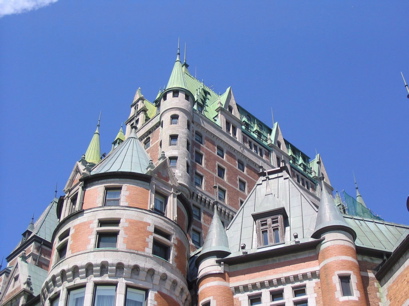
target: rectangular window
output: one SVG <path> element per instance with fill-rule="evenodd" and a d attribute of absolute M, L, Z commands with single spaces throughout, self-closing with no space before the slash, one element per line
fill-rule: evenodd
<path fill-rule="evenodd" d="M 112 219 L 113 220 L 107 219 L 109 220 L 99 220 L 99 224 L 98 227 L 119 227 L 120 221 L 119 219 L 114 219 L 116 220 Z"/>
<path fill-rule="evenodd" d="M 202 188 L 203 182 L 203 176 L 201 174 L 197 173 L 195 173 L 195 179 L 194 177 L 195 186 Z"/>
<path fill-rule="evenodd" d="M 233 125 L 232 128 L 232 136 L 236 138 L 237 134 L 237 130 L 236 126 Z"/>
<path fill-rule="evenodd" d="M 217 168 L 217 173 L 218 177 L 222 178 L 223 180 L 225 176 L 225 169 L 222 167 L 218 165 Z"/>
<path fill-rule="evenodd" d="M 170 124 L 173 125 L 177 125 L 178 123 L 179 116 L 177 115 L 173 115 L 171 116 L 171 120 Z"/>
<path fill-rule="evenodd" d="M 238 183 L 239 189 L 240 191 L 245 192 L 246 190 L 246 182 L 240 179 L 239 179 Z"/>
<path fill-rule="evenodd" d="M 222 201 L 223 202 L 225 201 L 226 195 L 226 191 L 220 187 L 218 187 L 218 200 Z"/>
<path fill-rule="evenodd" d="M 281 291 L 274 291 L 270 293 L 271 299 L 272 302 L 284 300 L 283 291 L 284 290 L 279 290 Z"/>
<path fill-rule="evenodd" d="M 203 144 L 203 139 L 202 135 L 198 132 L 195 132 L 195 141 L 196 141 L 201 144 Z"/>
<path fill-rule="evenodd" d="M 189 101 L 189 96 L 186 92 L 185 94 L 185 100 L 188 101 Z"/>
<path fill-rule="evenodd" d="M 308 302 L 307 300 L 304 300 L 300 301 L 294 302 L 294 306 L 308 306 Z"/>
<path fill-rule="evenodd" d="M 201 235 L 199 231 L 192 229 L 192 233 L 191 237 L 192 241 L 195 246 L 200 247 L 201 245 Z"/>
<path fill-rule="evenodd" d="M 51 306 L 58 306 L 59 304 L 59 296 L 57 296 L 57 297 L 51 300 L 50 303 Z"/>
<path fill-rule="evenodd" d="M 145 306 L 146 295 L 145 291 L 133 288 L 129 288 L 129 286 L 126 290 L 126 301 L 125 306 Z"/>
<path fill-rule="evenodd" d="M 217 147 L 217 155 L 222 158 L 224 158 L 224 152 L 223 148 L 222 148 L 218 146 Z"/>
<path fill-rule="evenodd" d="M 261 296 L 252 296 L 254 297 L 249 297 L 249 304 L 250 306 L 257 305 L 262 305 Z"/>
<path fill-rule="evenodd" d="M 193 206 L 193 218 L 200 221 L 201 219 L 201 209 L 198 207 L 194 205 Z"/>
<path fill-rule="evenodd" d="M 66 257 L 67 249 L 67 242 L 64 243 L 60 246 L 59 246 L 57 250 L 58 254 L 58 259 L 56 260 L 60 261 L 62 260 Z"/>
<path fill-rule="evenodd" d="M 237 160 L 237 166 L 240 171 L 244 172 L 245 168 L 244 162 L 240 160 Z"/>
<path fill-rule="evenodd" d="M 106 189 L 105 198 L 105 206 L 117 206 L 120 204 L 120 200 L 121 190 L 120 188 L 108 188 L 110 189 Z"/>
<path fill-rule="evenodd" d="M 172 92 L 172 96 L 174 97 L 178 97 L 179 95 L 179 91 L 175 90 Z"/>
<path fill-rule="evenodd" d="M 163 196 L 158 194 L 155 194 L 154 203 L 154 211 L 160 213 L 160 214 L 164 214 L 166 206 L 167 198 Z"/>
<path fill-rule="evenodd" d="M 189 175 L 190 173 L 190 165 L 187 161 L 186 163 L 186 171 Z"/>
<path fill-rule="evenodd" d="M 97 306 L 115 306 L 116 290 L 116 286 L 101 285 L 97 285 L 96 287 L 94 299 L 94 305 Z"/>
<path fill-rule="evenodd" d="M 168 261 L 170 256 L 170 247 L 167 245 L 156 240 L 153 240 L 153 249 L 152 251 L 153 255 L 157 256 L 163 259 Z"/>
<path fill-rule="evenodd" d="M 117 242 L 118 233 L 116 231 L 115 233 L 109 232 L 99 232 L 98 235 L 97 244 L 97 248 L 116 248 Z"/>
<path fill-rule="evenodd" d="M 190 143 L 187 139 L 186 148 L 186 149 L 189 153 L 190 151 Z"/>
<path fill-rule="evenodd" d="M 231 127 L 231 123 L 228 121 L 226 121 L 226 130 L 230 135 Z"/>
<path fill-rule="evenodd" d="M 304 287 L 296 287 L 298 288 L 293 288 L 293 295 L 294 297 L 298 297 L 305 296 L 306 294 L 306 288 Z"/>
<path fill-rule="evenodd" d="M 195 104 L 197 105 L 197 111 L 200 113 L 202 113 L 204 108 L 203 104 L 199 103 Z"/>
<path fill-rule="evenodd" d="M 259 219 L 256 222 L 257 227 L 258 243 L 259 247 L 262 246 L 266 246 L 276 244 L 282 242 L 284 229 L 283 224 L 283 219 L 282 215 L 276 215 L 265 218 Z"/>
<path fill-rule="evenodd" d="M 176 146 L 178 141 L 178 135 L 170 135 L 169 141 L 169 145 L 172 146 Z"/>
<path fill-rule="evenodd" d="M 177 166 L 177 162 L 178 158 L 176 157 L 169 157 L 169 166 L 171 167 L 175 167 Z"/>
<path fill-rule="evenodd" d="M 144 144 L 144 148 L 147 149 L 150 147 L 150 137 L 149 137 L 145 139 Z"/>
<path fill-rule="evenodd" d="M 84 305 L 85 287 L 81 287 L 83 288 L 73 289 L 68 292 L 68 296 L 67 301 L 68 299 L 67 306 L 80 306 Z"/>
<path fill-rule="evenodd" d="M 195 162 L 201 165 L 202 165 L 203 158 L 203 154 L 199 153 L 200 152 L 195 151 Z"/>
<path fill-rule="evenodd" d="M 339 276 L 340 284 L 341 284 L 342 296 L 353 296 L 351 286 L 351 276 L 349 275 L 345 276 Z"/>

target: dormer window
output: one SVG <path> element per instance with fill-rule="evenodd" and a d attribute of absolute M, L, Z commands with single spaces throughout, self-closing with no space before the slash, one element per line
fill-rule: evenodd
<path fill-rule="evenodd" d="M 275 210 L 254 214 L 253 215 L 255 222 L 256 229 L 257 235 L 257 247 L 263 247 L 278 244 L 284 242 L 284 220 L 286 217 L 286 213 L 284 208 L 280 208 Z"/>

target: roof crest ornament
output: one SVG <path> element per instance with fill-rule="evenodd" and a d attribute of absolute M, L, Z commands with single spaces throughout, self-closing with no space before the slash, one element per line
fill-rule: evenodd
<path fill-rule="evenodd" d="M 403 78 L 404 85 L 407 91 L 407 94 L 408 92 L 407 98 L 409 98 L 409 88 L 408 84 L 407 84 L 403 74 L 401 71 L 402 80 Z"/>

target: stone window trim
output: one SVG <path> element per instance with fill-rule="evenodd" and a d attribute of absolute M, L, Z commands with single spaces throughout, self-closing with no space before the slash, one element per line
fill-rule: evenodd
<path fill-rule="evenodd" d="M 203 165 L 203 154 L 198 151 L 194 151 L 196 152 L 193 154 L 195 154 L 194 158 L 196 163 L 200 165 Z"/>
<path fill-rule="evenodd" d="M 286 219 L 288 219 L 288 217 L 284 207 L 272 210 L 251 214 L 255 222 L 255 226 L 257 235 L 257 248 L 266 247 L 279 244 L 284 243 L 285 237 L 285 228 L 284 224 Z"/>
<path fill-rule="evenodd" d="M 179 121 L 179 115 L 175 114 L 172 114 L 170 117 L 170 124 L 173 125 L 177 125 Z"/>
<path fill-rule="evenodd" d="M 256 294 L 252 294 L 248 296 L 248 304 L 249 306 L 256 305 L 262 305 L 262 294 L 258 293 Z"/>
<path fill-rule="evenodd" d="M 221 146 L 217 146 L 216 149 L 216 154 L 220 157 L 224 159 L 225 154 L 224 150 Z"/>
<path fill-rule="evenodd" d="M 147 295 L 147 291 L 140 288 L 137 288 L 130 286 L 127 285 L 126 288 L 125 293 L 126 291 L 125 298 L 125 302 L 126 304 L 128 299 L 132 301 L 137 301 L 142 303 L 142 306 L 145 306 L 146 304 Z M 139 295 L 143 298 L 142 299 L 138 298 L 137 295 Z M 132 300 L 132 296 L 133 294 L 133 298 Z M 137 298 L 138 300 L 135 299 Z"/>
<path fill-rule="evenodd" d="M 154 231 L 152 237 L 152 254 L 169 262 L 171 262 L 172 254 L 172 243 L 173 235 L 165 229 L 161 228 L 155 226 Z M 163 254 L 159 253 L 154 253 L 158 251 L 163 252 L 165 252 Z"/>
<path fill-rule="evenodd" d="M 227 197 L 226 193 L 227 193 L 225 189 L 219 186 L 217 186 L 217 199 L 223 202 L 224 203 L 226 203 L 226 199 Z"/>
<path fill-rule="evenodd" d="M 226 176 L 226 168 L 219 164 L 217 164 L 217 176 L 222 179 L 225 180 Z"/>
<path fill-rule="evenodd" d="M 247 183 L 244 179 L 240 178 L 238 178 L 238 187 L 240 191 L 245 192 L 247 191 Z"/>
<path fill-rule="evenodd" d="M 110 186 L 105 186 L 103 207 L 104 206 L 119 206 L 121 203 L 122 186 L 120 185 L 108 185 Z M 119 195 L 117 194 L 119 191 Z"/>
<path fill-rule="evenodd" d="M 94 290 L 93 298 L 93 302 L 92 305 L 97 306 L 103 304 L 103 299 L 101 302 L 98 297 L 101 296 L 102 300 L 103 298 L 108 296 L 113 297 L 113 301 L 115 302 L 117 293 L 117 286 L 113 284 L 107 283 L 108 284 L 100 283 L 95 283 Z M 101 291 L 103 292 L 98 292 Z M 106 294 L 108 293 L 109 295 Z"/>
<path fill-rule="evenodd" d="M 178 157 L 174 156 L 172 156 L 168 158 L 169 162 L 169 166 L 172 167 L 176 167 L 177 165 Z"/>
<path fill-rule="evenodd" d="M 245 167 L 246 169 L 244 162 L 242 160 L 238 159 L 237 162 L 237 167 L 240 171 L 245 172 Z"/>
<path fill-rule="evenodd" d="M 107 248 L 112 249 L 117 249 L 118 247 L 118 239 L 120 231 L 119 227 L 98 227 L 96 231 L 96 235 L 95 248 L 98 249 L 103 249 Z M 116 236 L 115 247 L 111 246 L 101 246 L 103 245 L 100 245 L 105 243 L 104 239 L 112 238 L 112 241 L 115 236 Z"/>
<path fill-rule="evenodd" d="M 270 296 L 270 305 L 273 306 L 280 306 L 285 305 L 284 288 L 280 288 L 282 289 L 276 289 L 272 290 L 269 292 Z"/>
<path fill-rule="evenodd" d="M 75 305 L 77 301 L 77 299 L 83 300 L 85 299 L 86 287 L 84 286 L 75 286 L 77 287 L 70 288 L 68 289 L 67 298 L 67 304 L 65 305 Z"/>
<path fill-rule="evenodd" d="M 152 206 L 152 209 L 153 211 L 162 215 L 166 215 L 166 211 L 168 204 L 169 199 L 169 195 L 166 194 L 160 191 L 156 191 L 154 194 Z"/>
<path fill-rule="evenodd" d="M 178 142 L 178 135 L 176 134 L 171 134 L 173 135 L 169 135 L 169 146 L 177 146 Z"/>
<path fill-rule="evenodd" d="M 194 183 L 196 187 L 203 188 L 203 183 L 204 177 L 201 173 L 197 172 L 195 172 Z"/>
<path fill-rule="evenodd" d="M 358 300 L 360 296 L 360 294 L 357 288 L 357 278 L 355 274 L 351 271 L 345 271 L 336 271 L 332 279 L 336 287 L 336 291 L 335 294 L 336 298 L 340 301 L 354 300 Z M 340 277 L 344 277 L 345 276 L 350 276 L 350 283 L 351 295 L 349 296 L 344 296 L 342 290 Z"/>

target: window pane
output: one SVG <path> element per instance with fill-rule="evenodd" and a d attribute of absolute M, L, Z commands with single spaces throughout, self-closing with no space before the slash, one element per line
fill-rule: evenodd
<path fill-rule="evenodd" d="M 304 295 L 306 295 L 306 291 L 304 287 L 302 288 L 297 288 L 293 289 L 294 297 L 306 296 Z"/>
<path fill-rule="evenodd" d="M 217 147 L 217 155 L 223 158 L 224 158 L 224 151 L 221 147 Z"/>
<path fill-rule="evenodd" d="M 271 292 L 271 301 L 278 301 L 283 300 L 283 291 L 279 291 L 275 292 Z"/>
<path fill-rule="evenodd" d="M 165 198 L 159 195 L 155 195 L 154 204 L 154 210 L 157 212 L 164 213 L 165 209 Z"/>
<path fill-rule="evenodd" d="M 352 293 L 350 281 L 350 277 L 349 275 L 347 276 L 340 276 L 339 278 L 341 283 L 342 293 L 343 296 L 352 296 Z"/>
<path fill-rule="evenodd" d="M 153 251 L 152 249 L 153 255 L 155 255 L 166 260 L 170 259 L 169 258 L 169 246 L 166 245 L 154 240 L 153 245 Z"/>
<path fill-rule="evenodd" d="M 197 152 L 195 152 L 195 162 L 201 165 L 202 164 L 203 156 L 201 153 Z"/>
<path fill-rule="evenodd" d="M 95 296 L 94 306 L 115 306 L 115 299 L 116 287 L 114 286 L 97 286 Z"/>
<path fill-rule="evenodd" d="M 199 175 L 201 174 L 196 173 L 195 176 L 195 185 L 198 187 L 202 187 L 203 180 L 203 176 Z"/>
<path fill-rule="evenodd" d="M 219 166 L 217 167 L 218 175 L 219 177 L 223 179 L 224 179 L 225 173 L 225 169 Z"/>
<path fill-rule="evenodd" d="M 263 245 L 267 245 L 269 244 L 268 237 L 268 232 L 269 231 L 265 230 L 263 232 L 262 230 L 262 235 Z"/>
<path fill-rule="evenodd" d="M 298 301 L 300 302 L 295 302 L 294 305 L 297 306 L 308 306 L 308 302 L 306 301 Z"/>
<path fill-rule="evenodd" d="M 201 212 L 199 207 L 195 206 L 193 206 L 193 217 L 198 220 L 201 220 Z"/>
<path fill-rule="evenodd" d="M 177 157 L 170 157 L 169 160 L 169 165 L 172 167 L 176 167 L 177 163 Z"/>
<path fill-rule="evenodd" d="M 117 238 L 118 233 L 99 233 L 98 237 L 98 241 L 97 248 L 116 248 Z"/>
<path fill-rule="evenodd" d="M 200 233 L 194 230 L 192 230 L 192 241 L 194 245 L 199 246 L 201 245 Z"/>
<path fill-rule="evenodd" d="M 122 189 L 108 189 L 106 190 L 105 205 L 108 206 L 115 206 L 119 205 L 121 190 Z"/>
<path fill-rule="evenodd" d="M 226 200 L 225 199 L 225 197 L 226 191 L 220 188 L 218 190 L 218 199 L 222 201 Z"/>
<path fill-rule="evenodd" d="M 57 297 L 50 302 L 51 306 L 58 306 L 59 302 L 59 296 Z"/>
<path fill-rule="evenodd" d="M 250 298 L 249 302 L 251 303 L 249 303 L 251 306 L 256 305 L 261 305 L 261 297 L 253 297 L 251 298 Z"/>
<path fill-rule="evenodd" d="M 280 241 L 280 237 L 279 230 L 280 229 L 276 228 L 274 229 L 273 230 L 274 242 L 277 243 L 281 242 Z"/>
<path fill-rule="evenodd" d="M 177 115 L 172 115 L 171 118 L 171 125 L 174 125 L 178 124 L 178 120 L 179 116 Z"/>
<path fill-rule="evenodd" d="M 127 288 L 126 297 L 126 302 L 125 306 L 144 306 L 145 304 L 145 293 L 144 291 L 132 288 Z"/>
<path fill-rule="evenodd" d="M 239 170 L 244 172 L 245 167 L 244 169 L 244 163 L 242 161 L 238 160 L 237 162 L 238 164 L 238 168 Z"/>
<path fill-rule="evenodd" d="M 195 140 L 201 144 L 203 143 L 202 135 L 200 133 L 196 132 L 195 135 Z"/>
<path fill-rule="evenodd" d="M 169 144 L 172 146 L 177 145 L 178 137 L 178 135 L 170 135 L 170 139 Z"/>
<path fill-rule="evenodd" d="M 75 290 L 70 290 L 68 294 L 68 305 L 66 306 L 83 306 L 84 304 L 85 286 L 84 288 L 74 289 Z"/>

